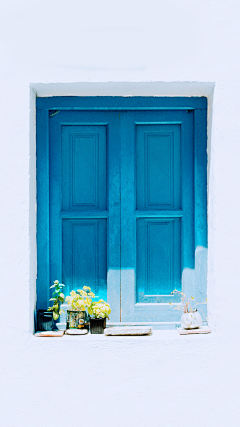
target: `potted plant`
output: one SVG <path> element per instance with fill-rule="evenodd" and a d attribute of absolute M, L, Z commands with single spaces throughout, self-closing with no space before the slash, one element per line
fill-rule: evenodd
<path fill-rule="evenodd" d="M 64 300 L 64 295 L 62 291 L 62 289 L 65 285 L 64 284 L 60 284 L 58 280 L 55 280 L 53 285 L 49 287 L 51 289 L 55 288 L 54 289 L 52 296 L 49 301 L 53 301 L 53 303 L 52 307 L 49 307 L 47 311 L 50 312 L 52 312 L 54 322 L 55 321 L 56 321 L 61 313 L 61 309 L 60 308 L 61 304 Z"/>
<path fill-rule="evenodd" d="M 204 303 L 203 301 L 202 303 L 195 302 L 195 297 L 193 297 L 187 298 L 185 294 L 184 293 L 177 290 L 175 290 L 171 293 L 176 293 L 180 295 L 181 299 L 181 304 L 176 306 L 173 303 L 168 303 L 173 306 L 174 305 L 174 309 L 182 311 L 183 313 L 181 317 L 181 324 L 182 328 L 187 329 L 193 329 L 201 327 L 202 323 L 202 318 L 198 310 L 197 309 L 198 305 L 207 303 L 207 298 Z"/>
<path fill-rule="evenodd" d="M 109 315 L 111 311 L 110 305 L 103 300 L 99 300 L 98 302 L 92 302 L 92 303 L 88 309 L 88 312 L 90 316 L 90 328 L 91 334 L 103 334 L 104 332 L 104 328 L 106 328 L 106 321 L 107 317 L 109 320 Z"/>
<path fill-rule="evenodd" d="M 92 291 L 91 293 L 91 288 L 87 286 L 83 286 L 83 288 L 76 291 L 72 290 L 69 297 L 68 295 L 65 300 L 68 304 L 69 308 L 67 311 L 67 329 L 78 328 L 82 328 L 85 326 L 87 318 L 87 309 L 91 306 L 92 302 L 92 298 L 96 296 Z"/>
<path fill-rule="evenodd" d="M 53 320 L 56 321 L 61 313 L 60 305 L 64 300 L 64 295 L 62 292 L 62 288 L 65 285 L 61 284 L 60 284 L 58 280 L 55 280 L 53 285 L 49 287 L 51 288 L 50 289 L 54 288 L 54 291 L 52 296 L 49 301 L 53 301 L 53 305 L 46 310 L 42 310 L 42 309 L 37 310 L 37 331 L 48 331 L 53 329 Z"/>

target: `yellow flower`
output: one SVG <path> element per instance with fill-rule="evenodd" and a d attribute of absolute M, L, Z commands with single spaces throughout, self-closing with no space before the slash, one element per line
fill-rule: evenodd
<path fill-rule="evenodd" d="M 94 298 L 95 296 L 96 295 L 92 292 L 89 292 L 88 295 L 89 297 Z"/>

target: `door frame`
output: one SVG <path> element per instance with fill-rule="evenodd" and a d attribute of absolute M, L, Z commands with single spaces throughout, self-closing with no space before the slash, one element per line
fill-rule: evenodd
<path fill-rule="evenodd" d="M 49 119 L 62 110 L 76 110 L 93 111 L 102 110 L 106 111 L 143 110 L 182 110 L 193 111 L 194 117 L 194 150 L 195 154 L 194 163 L 194 181 L 195 193 L 194 197 L 195 207 L 195 247 L 202 247 L 207 248 L 207 154 L 206 150 L 207 146 L 207 98 L 203 97 L 115 97 L 67 97 L 52 97 L 36 98 L 37 118 L 37 173 L 38 177 L 37 184 L 37 242 L 38 246 L 37 253 L 38 272 L 37 281 L 37 290 L 38 306 L 42 304 L 48 305 L 49 295 L 49 192 Z M 206 294 L 206 279 L 201 288 L 200 295 Z M 197 184 L 201 181 L 201 185 Z"/>

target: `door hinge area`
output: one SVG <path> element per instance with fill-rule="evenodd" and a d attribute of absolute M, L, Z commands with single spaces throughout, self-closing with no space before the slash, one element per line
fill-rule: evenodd
<path fill-rule="evenodd" d="M 49 116 L 50 118 L 54 116 L 60 112 L 60 110 L 52 111 L 54 110 L 49 110 Z"/>

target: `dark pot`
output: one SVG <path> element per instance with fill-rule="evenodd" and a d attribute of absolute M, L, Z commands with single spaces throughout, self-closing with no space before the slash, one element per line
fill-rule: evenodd
<path fill-rule="evenodd" d="M 41 310 L 37 310 L 37 331 L 51 331 L 53 328 L 53 313 L 50 311 Z"/>
<path fill-rule="evenodd" d="M 103 334 L 106 327 L 106 318 L 90 318 L 90 328 L 91 334 Z"/>

